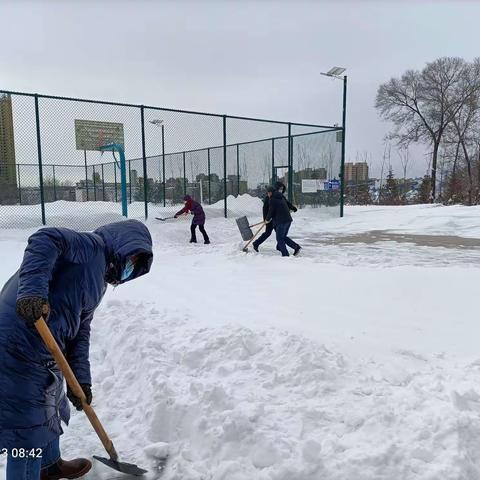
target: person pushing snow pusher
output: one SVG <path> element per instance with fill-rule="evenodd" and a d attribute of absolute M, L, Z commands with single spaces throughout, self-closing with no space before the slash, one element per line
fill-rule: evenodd
<path fill-rule="evenodd" d="M 297 211 L 297 210 L 283 195 L 286 188 L 282 182 L 276 182 L 275 186 L 275 190 L 269 201 L 269 208 L 266 216 L 265 221 L 271 223 L 273 222 L 273 226 L 276 232 L 277 246 L 276 248 L 281 252 L 282 256 L 290 256 L 286 247 L 287 245 L 294 250 L 293 256 L 297 256 L 301 249 L 301 246 L 288 237 L 288 233 L 293 220 L 290 214 L 290 210 Z"/>
<path fill-rule="evenodd" d="M 41 480 L 74 479 L 84 475 L 91 469 L 91 461 L 80 458 L 70 461 L 62 460 L 58 440 L 62 432 L 61 421 L 68 424 L 70 413 L 63 388 L 63 375 L 39 334 L 42 319 L 48 321 L 48 328 L 66 358 L 86 397 L 81 399 L 67 387 L 67 397 L 77 410 L 87 409 L 92 401 L 91 378 L 89 359 L 90 325 L 94 314 L 109 284 L 116 286 L 148 273 L 153 259 L 151 236 L 146 226 L 134 219 L 102 226 L 92 233 L 81 233 L 63 228 L 42 228 L 29 238 L 20 268 L 7 282 L 0 293 L 0 452 L 7 452 L 7 480 Z"/>
<path fill-rule="evenodd" d="M 264 221 L 266 220 L 268 213 L 270 205 L 270 201 L 272 196 L 277 189 L 281 189 L 283 195 L 285 191 L 286 187 L 282 182 L 277 182 L 275 186 L 276 187 L 268 186 L 266 195 L 263 200 L 263 217 Z M 269 238 L 274 229 L 273 222 L 267 222 L 265 228 L 265 232 L 256 240 L 252 244 L 255 251 L 258 252 L 258 247 L 268 238 Z M 287 203 L 289 210 L 296 212 L 297 208 L 293 205 L 285 198 L 285 200 Z"/>
<path fill-rule="evenodd" d="M 193 217 L 190 229 L 191 233 L 190 243 L 197 243 L 196 234 L 196 227 L 198 226 L 200 231 L 203 236 L 205 244 L 210 244 L 210 240 L 204 227 L 206 218 L 205 213 L 200 203 L 199 203 L 192 199 L 190 195 L 186 195 L 183 199 L 185 204 L 184 208 L 175 214 L 174 218 L 178 218 L 180 216 L 184 214 L 192 213 Z"/>

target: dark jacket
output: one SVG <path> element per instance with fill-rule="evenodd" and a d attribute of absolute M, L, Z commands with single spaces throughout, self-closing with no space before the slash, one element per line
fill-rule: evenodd
<path fill-rule="evenodd" d="M 185 198 L 186 202 L 185 207 L 175 214 L 175 217 L 182 215 L 182 214 L 191 212 L 193 214 L 192 225 L 204 225 L 206 218 L 203 208 L 201 204 L 192 199 L 188 194 Z"/>
<path fill-rule="evenodd" d="M 266 220 L 268 215 L 270 204 L 270 196 L 266 195 L 263 200 L 263 219 Z M 287 203 L 289 210 L 297 212 L 297 208 L 294 206 L 284 197 Z"/>
<path fill-rule="evenodd" d="M 42 228 L 29 238 L 20 269 L 7 281 L 0 294 L 0 448 L 39 448 L 45 446 L 61 433 L 60 418 L 67 424 L 69 419 L 69 408 L 63 392 L 63 379 L 52 358 L 36 330 L 16 315 L 16 300 L 23 297 L 36 296 L 48 299 L 50 307 L 48 325 L 80 383 L 91 384 L 89 357 L 90 325 L 94 313 L 106 290 L 106 278 L 120 282 L 120 275 L 128 257 L 141 253 L 146 262 L 137 267 L 129 280 L 148 273 L 152 258 L 152 243 L 150 234 L 143 223 L 133 220 L 129 220 L 104 226 L 91 233 L 80 233 L 62 228 Z"/>
<path fill-rule="evenodd" d="M 284 196 L 280 191 L 275 191 L 269 201 L 269 207 L 268 212 L 265 219 L 267 221 L 272 221 L 274 226 L 275 225 L 292 222 L 292 218 L 290 214 L 290 210 L 297 211 L 296 207 L 291 204 Z"/>

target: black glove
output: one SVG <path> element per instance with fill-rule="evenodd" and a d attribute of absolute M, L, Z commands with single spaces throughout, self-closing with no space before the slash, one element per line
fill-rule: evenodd
<path fill-rule="evenodd" d="M 17 315 L 24 319 L 27 324 L 31 327 L 41 316 L 45 320 L 47 320 L 49 311 L 49 306 L 47 300 L 40 297 L 24 297 L 17 300 L 16 305 L 16 311 Z"/>
<path fill-rule="evenodd" d="M 292 212 L 297 212 L 298 209 L 295 207 L 294 206 L 292 210 L 294 211 Z"/>
<path fill-rule="evenodd" d="M 76 409 L 76 410 L 80 411 L 83 410 L 82 403 L 80 399 L 72 392 L 69 386 L 67 386 L 67 396 L 70 401 Z M 90 405 L 92 401 L 92 396 L 91 385 L 89 384 L 80 384 L 81 387 L 86 397 L 86 401 L 88 405 Z"/>

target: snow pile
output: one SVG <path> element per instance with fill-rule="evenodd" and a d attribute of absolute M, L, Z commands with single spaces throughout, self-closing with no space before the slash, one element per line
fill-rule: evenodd
<path fill-rule="evenodd" d="M 45 203 L 45 214 L 48 225 L 74 228 L 78 230 L 92 230 L 107 223 L 118 221 L 122 219 L 122 208 L 121 203 L 105 202 L 100 201 L 78 202 L 64 201 L 60 201 Z M 40 205 L 0 205 L 0 228 L 32 228 L 41 226 L 42 213 Z M 227 214 L 231 219 L 245 215 L 258 215 L 262 210 L 262 199 L 245 194 L 237 197 L 231 195 L 227 197 Z M 181 204 L 164 206 L 161 204 L 149 204 L 149 216 L 154 217 L 171 217 L 184 206 Z M 203 204 L 208 218 L 225 217 L 224 201 L 222 200 L 211 205 Z M 133 202 L 128 204 L 128 218 L 144 219 L 145 211 L 145 205 L 141 202 Z M 75 223 L 72 222 L 72 217 L 76 219 Z"/>
<path fill-rule="evenodd" d="M 98 313 L 92 342 L 96 406 L 102 419 L 107 424 L 123 459 L 145 466 L 152 472 L 148 479 L 160 478 L 156 466 L 167 452 L 169 457 L 162 479 L 269 480 L 359 479 L 480 478 L 480 457 L 477 452 L 480 445 L 480 394 L 473 386 L 479 372 L 479 362 L 445 372 L 447 365 L 442 357 L 425 357 L 409 350 L 396 351 L 388 363 L 354 360 L 302 337 L 273 329 L 259 330 L 232 325 L 219 328 L 193 327 L 187 315 L 159 310 L 151 305 L 109 301 Z M 67 452 L 97 451 L 100 447 L 81 414 L 75 414 L 63 444 Z M 104 478 L 105 469 L 97 464 L 91 478 Z"/>
<path fill-rule="evenodd" d="M 228 211 L 231 216 L 256 215 L 262 211 L 262 207 L 263 203 L 261 198 L 255 197 L 248 194 L 244 194 L 236 197 L 231 195 L 227 196 L 227 205 Z M 209 207 L 203 207 L 207 209 L 224 209 L 224 204 L 223 200 L 214 204 Z"/>
<path fill-rule="evenodd" d="M 426 205 L 396 206 L 351 206 L 345 208 L 345 216 L 342 221 L 332 218 L 322 223 L 321 228 L 335 234 L 356 233 L 379 230 L 386 230 L 390 232 L 436 235 L 453 235 L 480 238 L 480 206 L 445 206 L 437 204 L 424 204 Z M 300 213 L 305 211 L 300 209 Z"/>

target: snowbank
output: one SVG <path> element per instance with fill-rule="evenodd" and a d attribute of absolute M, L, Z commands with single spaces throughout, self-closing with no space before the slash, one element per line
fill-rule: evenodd
<path fill-rule="evenodd" d="M 160 478 L 155 466 L 167 451 L 170 457 L 162 479 L 268 480 L 361 479 L 478 478 L 480 437 L 480 390 L 474 387 L 478 375 L 480 360 L 462 368 L 450 366 L 441 356 L 425 357 L 408 350 L 397 350 L 388 363 L 356 360 L 332 351 L 323 345 L 276 329 L 259 330 L 236 326 L 194 328 L 183 311 L 168 314 L 150 305 L 114 301 L 106 304 L 97 317 L 95 333 L 92 339 L 96 405 L 125 459 L 150 468 L 152 478 Z M 83 416 L 76 414 L 63 444 L 66 452 L 98 451 L 100 447 L 88 430 Z M 107 472 L 97 465 L 92 478 L 102 478 Z M 78 436 L 86 435 L 89 440 L 79 447 Z M 123 320 L 112 324 L 112 317 Z"/>

